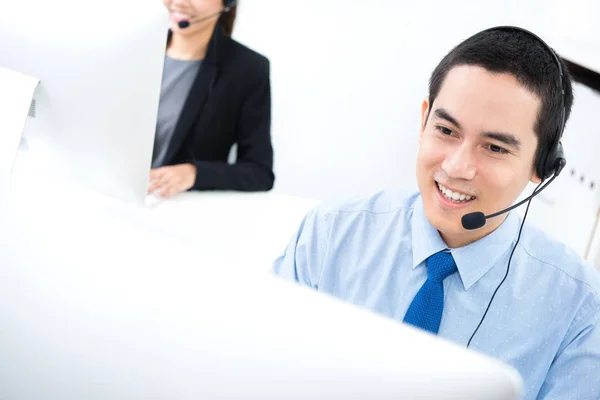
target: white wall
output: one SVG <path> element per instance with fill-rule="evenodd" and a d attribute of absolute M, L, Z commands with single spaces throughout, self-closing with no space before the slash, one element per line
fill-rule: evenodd
<path fill-rule="evenodd" d="M 329 198 L 367 192 L 383 187 L 398 187 L 414 184 L 414 164 L 420 105 L 426 93 L 428 77 L 436 62 L 455 44 L 473 30 L 487 26 L 486 21 L 478 20 L 471 29 L 446 21 L 447 29 L 442 29 L 443 16 L 462 6 L 460 2 L 439 2 L 438 18 L 431 18 L 433 3 L 415 2 L 402 6 L 397 0 L 310 1 L 281 3 L 273 0 L 247 0 L 241 3 L 236 37 L 269 57 L 272 63 L 273 107 L 273 138 L 276 151 L 276 190 L 293 194 Z M 502 15 L 501 7 L 497 6 L 495 15 Z"/>
<path fill-rule="evenodd" d="M 408 2 L 393 0 L 316 1 L 286 2 L 271 0 L 241 0 L 235 35 L 237 39 L 269 57 L 272 64 L 273 108 L 273 140 L 275 149 L 276 191 L 322 199 L 338 198 L 371 192 L 380 188 L 415 187 L 415 161 L 421 102 L 426 95 L 429 75 L 443 55 L 467 36 L 490 26 L 509 24 L 519 25 L 538 33 L 556 49 L 585 64 L 600 68 L 599 58 L 591 51 L 600 47 L 600 29 L 594 26 L 593 15 L 599 15 L 600 5 L 592 0 L 573 0 L 568 7 L 558 1 L 538 0 L 520 3 L 516 0 L 498 1 L 449 1 Z M 564 184 L 548 190 L 545 198 L 532 205 L 531 218 L 555 235 L 568 240 L 581 253 L 585 248 L 582 237 L 590 234 L 591 209 L 597 205 L 600 176 L 595 176 L 597 189 L 593 198 L 585 191 L 559 201 L 553 200 L 560 193 L 574 193 L 585 185 L 569 186 L 572 182 L 562 177 Z M 587 116 L 596 103 L 585 104 L 594 95 L 585 93 L 578 97 L 565 139 L 569 158 L 567 170 L 574 167 L 588 177 L 600 169 L 596 157 L 586 155 L 591 146 L 580 145 L 596 133 Z M 574 200 L 586 193 L 585 206 L 573 208 Z M 570 215 L 574 215 L 566 232 L 563 225 Z M 555 201 L 549 209 L 535 204 Z"/>
<path fill-rule="evenodd" d="M 567 160 L 567 165 L 562 173 L 532 204 L 528 218 L 545 230 L 569 245 L 581 255 L 586 256 L 595 227 L 596 216 L 600 207 L 600 160 L 597 153 L 600 148 L 600 126 L 595 123 L 594 117 L 600 110 L 600 94 L 576 82 L 574 86 L 576 96 L 572 112 L 563 136 L 563 143 Z"/>

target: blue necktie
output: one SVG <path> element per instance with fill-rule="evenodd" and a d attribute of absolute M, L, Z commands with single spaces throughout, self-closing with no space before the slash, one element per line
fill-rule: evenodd
<path fill-rule="evenodd" d="M 443 280 L 448 276 L 458 270 L 451 253 L 443 251 L 435 254 L 428 258 L 427 263 L 427 270 L 428 278 L 414 298 L 404 318 L 404 322 L 431 332 L 437 335 L 443 311 L 444 299 Z"/>

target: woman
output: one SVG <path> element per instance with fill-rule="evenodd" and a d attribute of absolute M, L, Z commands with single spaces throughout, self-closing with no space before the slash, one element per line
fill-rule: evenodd
<path fill-rule="evenodd" d="M 268 59 L 233 40 L 231 36 L 236 14 L 236 2 L 227 0 L 162 0 L 170 13 L 170 23 L 157 124 L 149 191 L 165 198 L 189 190 L 213 190 L 268 191 L 274 186 L 273 153 L 270 134 L 271 116 L 270 68 Z M 233 144 L 237 144 L 237 159 L 235 165 L 227 162 Z"/>

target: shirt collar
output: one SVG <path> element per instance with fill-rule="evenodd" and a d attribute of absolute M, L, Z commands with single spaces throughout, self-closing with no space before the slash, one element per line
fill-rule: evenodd
<path fill-rule="evenodd" d="M 439 233 L 429 222 L 425 214 L 422 201 L 421 196 L 418 196 L 415 202 L 415 205 L 413 211 L 411 231 L 413 252 L 413 269 L 432 255 L 441 251 L 447 248 L 447 246 L 439 234 Z"/>
<path fill-rule="evenodd" d="M 481 239 L 461 248 L 451 249 L 452 254 L 465 290 L 467 290 L 487 273 L 491 268 L 506 251 L 516 238 L 519 220 L 518 216 L 511 211 L 501 225 L 490 234 Z M 438 252 L 448 248 L 438 232 L 429 222 L 425 214 L 421 197 L 419 195 L 415 202 L 411 224 L 411 228 L 413 252 L 413 269 L 419 265 L 432 255 Z"/>

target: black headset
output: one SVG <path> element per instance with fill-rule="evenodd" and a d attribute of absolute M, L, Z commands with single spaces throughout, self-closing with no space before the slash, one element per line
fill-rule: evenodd
<path fill-rule="evenodd" d="M 223 9 L 217 12 L 204 17 L 193 21 L 185 20 L 179 22 L 178 24 L 180 29 L 187 29 L 190 25 L 201 22 L 205 20 L 213 18 L 218 15 L 229 12 L 236 4 L 236 0 L 223 0 Z"/>
<path fill-rule="evenodd" d="M 482 317 L 467 343 L 467 347 L 469 347 L 473 338 L 482 324 L 498 291 L 507 278 L 510 268 L 512 257 L 520 239 L 523 227 L 532 198 L 540 192 L 552 182 L 560 173 L 566 164 L 566 160 L 561 142 L 561 139 L 564 132 L 566 115 L 565 102 L 565 89 L 563 68 L 559 58 L 555 51 L 538 36 L 527 30 L 519 27 L 511 26 L 498 26 L 481 31 L 479 34 L 490 31 L 497 30 L 510 30 L 524 32 L 537 40 L 553 57 L 556 63 L 559 74 L 561 93 L 561 115 L 560 124 L 556 133 L 553 143 L 545 148 L 540 149 L 541 155 L 536 166 L 536 173 L 542 181 L 539 185 L 528 198 L 509 208 L 497 214 L 500 214 L 512 209 L 528 200 L 528 204 L 519 231 L 517 238 L 508 260 L 506 272 L 503 279 L 496 288 L 492 296 Z M 542 186 L 542 184 L 546 179 L 550 180 Z"/>

